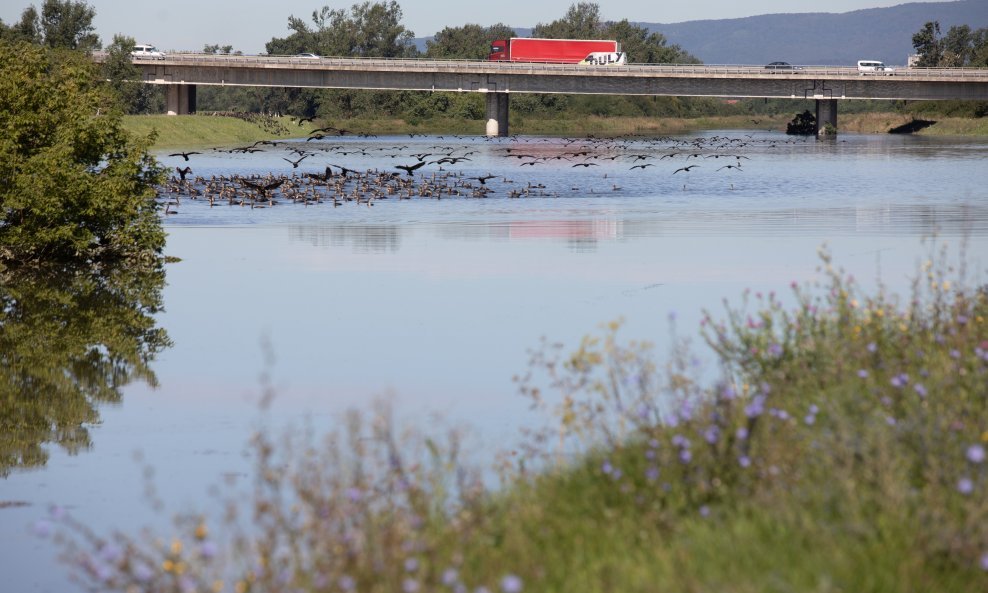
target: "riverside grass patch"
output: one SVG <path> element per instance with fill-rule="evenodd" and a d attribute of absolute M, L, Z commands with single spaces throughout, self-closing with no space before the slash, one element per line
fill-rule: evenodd
<path fill-rule="evenodd" d="M 822 251 L 819 284 L 792 285 L 792 298 L 746 291 L 738 304 L 705 316 L 701 332 L 720 369 L 717 380 L 705 384 L 690 348 L 683 342 L 665 362 L 656 360 L 650 343 L 621 340 L 617 321 L 573 348 L 547 342 L 532 352 L 529 370 L 517 379 L 521 392 L 546 419 L 543 428 L 524 432 L 521 445 L 501 454 L 493 470 L 468 463 L 463 432 L 399 426 L 387 405 L 350 413 L 341 427 L 325 435 L 295 429 L 279 439 L 261 431 L 251 441 L 256 465 L 249 495 L 229 493 L 223 518 L 192 511 L 176 517 L 172 534 L 99 533 L 58 507 L 34 526 L 38 536 L 53 538 L 73 574 L 91 589 L 100 591 L 433 592 L 478 593 L 648 591 L 724 591 L 984 592 L 988 579 L 988 288 L 970 284 L 965 264 L 951 264 L 944 250 L 933 254 L 917 273 L 910 295 L 867 294 Z"/>

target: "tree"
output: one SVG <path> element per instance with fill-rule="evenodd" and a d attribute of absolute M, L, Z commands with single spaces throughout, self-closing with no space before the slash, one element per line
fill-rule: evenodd
<path fill-rule="evenodd" d="M 468 24 L 461 27 L 447 27 L 437 33 L 433 39 L 427 41 L 426 57 L 438 59 L 455 59 L 486 60 L 490 53 L 491 41 L 511 38 L 516 36 L 515 30 L 501 23 L 487 27 L 476 24 Z"/>
<path fill-rule="evenodd" d="M 936 67 L 940 66 L 943 55 L 943 49 L 942 42 L 940 38 L 940 27 L 938 21 L 931 21 L 926 23 L 912 38 L 912 43 L 916 53 L 920 56 L 916 66 L 921 67 Z"/>
<path fill-rule="evenodd" d="M 532 37 L 571 39 L 602 39 L 603 25 L 601 21 L 599 5 L 595 3 L 581 2 L 571 5 L 564 17 L 548 24 L 539 23 L 533 30 Z"/>
<path fill-rule="evenodd" d="M 148 85 L 140 82 L 141 72 L 133 63 L 130 55 L 136 43 L 133 38 L 121 35 L 115 35 L 112 42 L 106 49 L 106 56 L 102 64 L 102 73 L 104 80 L 108 81 L 110 87 L 117 95 L 125 112 L 129 114 L 160 112 L 160 97 L 161 91 L 154 85 Z"/>
<path fill-rule="evenodd" d="M 396 1 L 386 2 L 354 4 L 349 11 L 342 9 L 331 9 L 327 6 L 312 13 L 313 28 L 295 16 L 289 17 L 289 29 L 294 32 L 287 38 L 275 38 L 266 44 L 268 54 L 287 55 L 308 52 L 331 56 L 384 57 L 400 57 L 413 55 L 415 51 L 412 41 L 414 34 L 401 25 L 402 10 Z"/>
<path fill-rule="evenodd" d="M 0 39 L 4 39 L 13 42 L 24 42 L 40 44 L 42 41 L 42 37 L 40 27 L 40 19 L 34 6 L 30 6 L 22 12 L 21 19 L 18 23 L 10 26 L 4 25 L 0 20 Z"/>
<path fill-rule="evenodd" d="M 943 52 L 941 60 L 941 65 L 945 67 L 960 67 L 967 64 L 971 56 L 972 31 L 968 25 L 962 25 L 960 26 L 952 26 L 946 35 L 942 38 L 942 48 Z"/>
<path fill-rule="evenodd" d="M 643 27 L 631 24 L 628 19 L 617 22 L 610 22 L 605 25 L 604 32 L 604 37 L 619 41 L 630 62 L 643 63 L 699 63 L 699 60 L 681 48 L 677 45 L 667 45 L 667 39 L 660 33 L 650 33 Z"/>
<path fill-rule="evenodd" d="M 0 43 L 0 129 L 5 130 L 0 143 L 0 265 L 33 264 L 52 260 L 79 263 L 95 263 L 118 260 L 157 265 L 166 239 L 157 210 L 155 185 L 163 181 L 164 173 L 147 151 L 151 138 L 135 139 L 123 131 L 118 101 L 109 87 L 101 82 L 98 68 L 86 55 L 25 44 Z"/>

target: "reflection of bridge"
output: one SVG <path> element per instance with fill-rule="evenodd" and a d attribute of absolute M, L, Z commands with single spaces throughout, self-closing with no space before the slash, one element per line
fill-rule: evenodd
<path fill-rule="evenodd" d="M 635 64 L 597 67 L 578 65 L 407 59 L 321 58 L 171 54 L 164 60 L 134 59 L 146 83 L 168 85 L 168 113 L 183 114 L 195 111 L 195 85 L 213 85 L 470 92 L 487 94 L 487 134 L 507 136 L 509 93 L 539 93 L 816 99 L 818 126 L 837 123 L 837 100 L 866 99 L 941 100 L 951 99 L 988 100 L 988 69 L 898 69 L 894 76 L 860 75 L 854 67 L 813 66 L 791 71 L 770 71 L 758 66 L 660 65 Z"/>

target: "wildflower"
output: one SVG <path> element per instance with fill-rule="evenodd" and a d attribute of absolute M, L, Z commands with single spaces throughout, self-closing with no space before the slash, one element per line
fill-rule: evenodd
<path fill-rule="evenodd" d="M 692 460 L 692 455 L 689 449 L 684 448 L 679 455 L 680 461 L 685 464 L 687 464 Z"/>
<path fill-rule="evenodd" d="M 612 473 L 614 469 L 610 462 L 606 459 L 601 466 L 601 472 L 608 475 Z"/>
<path fill-rule="evenodd" d="M 704 436 L 705 440 L 710 444 L 716 444 L 719 437 L 719 429 L 715 426 L 711 426 L 706 429 Z"/>
<path fill-rule="evenodd" d="M 986 552 L 986 553 L 982 555 L 980 561 L 980 565 L 983 570 L 988 571 L 988 552 Z"/>
<path fill-rule="evenodd" d="M 33 531 L 36 536 L 42 538 L 46 538 L 50 536 L 53 530 L 50 522 L 42 519 L 35 522 L 33 526 Z"/>
<path fill-rule="evenodd" d="M 420 586 L 419 582 L 412 578 L 406 578 L 402 584 L 402 589 L 404 593 L 415 593 L 419 590 Z"/>
<path fill-rule="evenodd" d="M 927 391 L 921 382 L 914 384 L 914 389 L 919 396 L 923 398 L 927 397 Z"/>
<path fill-rule="evenodd" d="M 877 350 L 877 344 L 874 342 L 870 342 L 867 346 L 867 350 L 871 353 L 875 353 Z"/>
<path fill-rule="evenodd" d="M 114 563 L 122 557 L 123 553 L 121 548 L 111 543 L 106 543 L 99 549 L 99 556 L 101 560 L 110 563 Z"/>
<path fill-rule="evenodd" d="M 747 427 L 739 427 L 735 433 L 738 440 L 746 440 L 749 433 Z"/>
<path fill-rule="evenodd" d="M 658 467 L 654 466 L 649 466 L 646 470 L 645 474 L 647 481 L 653 482 L 657 480 L 660 473 Z"/>
<path fill-rule="evenodd" d="M 815 404 L 811 404 L 808 409 L 810 414 L 816 415 L 815 414 L 819 413 L 819 409 L 817 405 Z"/>
<path fill-rule="evenodd" d="M 768 353 L 773 357 L 777 358 L 781 356 L 783 352 L 783 349 L 781 345 L 776 343 L 772 343 L 768 349 Z"/>
<path fill-rule="evenodd" d="M 451 586 L 458 582 L 458 571 L 454 568 L 447 568 L 443 573 L 442 577 L 442 581 L 444 585 Z"/>
<path fill-rule="evenodd" d="M 136 579 L 140 582 L 147 582 L 152 578 L 154 574 L 151 568 L 144 564 L 140 563 L 133 567 L 133 574 Z"/>
<path fill-rule="evenodd" d="M 523 584 L 521 578 L 512 574 L 507 574 L 501 581 L 501 591 L 504 593 L 521 593 Z"/>
<path fill-rule="evenodd" d="M 338 580 L 338 584 L 339 588 L 345 592 L 349 592 L 355 589 L 356 583 L 354 579 L 348 575 L 342 575 Z"/>
<path fill-rule="evenodd" d="M 67 515 L 67 511 L 62 507 L 58 505 L 51 505 L 49 508 L 49 514 L 50 518 L 56 521 L 64 519 Z"/>
<path fill-rule="evenodd" d="M 950 352 L 950 356 L 955 359 L 960 359 L 961 355 L 960 351 L 956 349 L 951 349 Z"/>
<path fill-rule="evenodd" d="M 869 372 L 865 369 L 859 369 L 857 373 L 858 377 L 864 379 L 862 378 L 866 378 L 869 376 Z"/>
<path fill-rule="evenodd" d="M 986 457 L 985 448 L 979 444 L 975 444 L 968 447 L 966 454 L 967 459 L 972 463 L 978 464 L 984 461 Z"/>
<path fill-rule="evenodd" d="M 418 560 L 414 558 L 409 558 L 405 560 L 404 565 L 405 570 L 410 573 L 414 572 L 418 569 L 419 565 Z"/>
<path fill-rule="evenodd" d="M 745 413 L 748 418 L 754 418 L 760 416 L 764 411 L 764 396 L 756 395 L 753 399 L 751 403 L 746 406 Z"/>
<path fill-rule="evenodd" d="M 962 494 L 967 495 L 973 493 L 973 481 L 967 477 L 963 477 L 957 481 L 957 490 Z"/>
<path fill-rule="evenodd" d="M 815 416 L 812 414 L 808 414 L 804 417 L 804 421 L 806 425 L 813 425 L 815 422 Z"/>
<path fill-rule="evenodd" d="M 708 517 L 710 513 L 710 508 L 706 505 L 702 505 L 699 509 L 699 514 L 704 518 Z"/>
<path fill-rule="evenodd" d="M 347 496 L 351 503 L 356 503 L 360 501 L 362 497 L 362 492 L 359 488 L 353 487 L 349 487 L 346 492 Z"/>
<path fill-rule="evenodd" d="M 737 396 L 737 392 L 733 386 L 728 385 L 724 387 L 722 391 L 722 395 L 725 399 L 729 400 L 733 400 Z"/>
<path fill-rule="evenodd" d="M 214 558 L 217 552 L 217 547 L 215 543 L 211 541 L 204 541 L 200 546 L 199 552 L 201 557 L 208 560 Z"/>
<path fill-rule="evenodd" d="M 682 448 L 688 448 L 690 445 L 690 441 L 685 437 L 679 434 L 677 434 L 672 437 L 671 441 L 673 445 L 678 446 Z"/>
<path fill-rule="evenodd" d="M 751 466 L 751 461 L 749 457 L 744 455 L 742 455 L 738 460 L 739 465 L 743 468 L 747 468 Z"/>
<path fill-rule="evenodd" d="M 886 419 L 886 423 L 890 426 L 895 426 L 897 425 L 897 421 L 894 417 L 890 416 L 889 415 Z"/>
<path fill-rule="evenodd" d="M 652 460 L 656 459 L 657 455 L 657 452 L 653 449 L 650 449 L 646 450 L 645 455 L 646 459 Z"/>

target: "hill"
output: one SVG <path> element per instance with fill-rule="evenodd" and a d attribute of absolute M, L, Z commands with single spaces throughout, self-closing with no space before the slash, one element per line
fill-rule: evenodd
<path fill-rule="evenodd" d="M 652 32 L 662 33 L 672 43 L 677 44 L 708 64 L 762 64 L 778 60 L 807 65 L 850 65 L 861 59 L 877 59 L 893 65 L 905 65 L 908 55 L 913 52 L 911 38 L 927 21 L 938 20 L 944 35 L 951 26 L 967 24 L 973 28 L 988 27 L 988 0 L 960 0 L 951 2 L 924 2 L 903 4 L 886 8 L 865 9 L 842 13 L 771 14 L 736 19 L 702 20 L 668 24 L 640 22 L 636 23 Z M 514 27 L 519 36 L 529 35 L 532 28 Z M 415 44 L 423 51 L 428 37 L 416 39 Z"/>
<path fill-rule="evenodd" d="M 653 32 L 660 32 L 672 43 L 677 44 L 708 64 L 759 64 L 780 60 L 796 64 L 823 65 L 850 65 L 863 58 L 882 60 L 889 64 L 904 65 L 908 55 L 913 52 L 911 41 L 913 35 L 928 21 L 938 20 L 944 35 L 951 26 L 967 24 L 973 28 L 988 27 L 988 3 L 984 0 L 962 0 L 951 2 L 928 2 L 904 4 L 892 7 L 859 10 L 843 13 L 772 14 L 735 19 L 706 20 L 669 24 L 637 23 Z"/>

